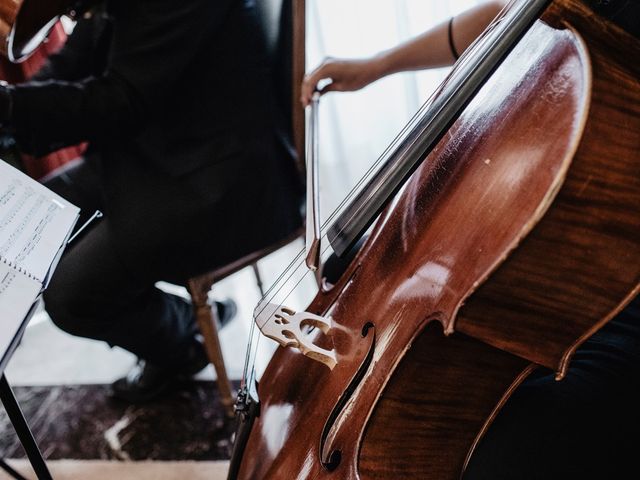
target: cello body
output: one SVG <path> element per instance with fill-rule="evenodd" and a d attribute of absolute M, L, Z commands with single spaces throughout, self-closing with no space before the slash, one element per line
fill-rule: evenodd
<path fill-rule="evenodd" d="M 319 346 L 336 350 L 337 364 L 332 370 L 292 349 L 278 348 L 258 384 L 259 410 L 244 449 L 238 475 L 242 479 L 460 479 L 474 449 L 513 391 L 538 366 L 554 370 L 559 382 L 571 366 L 572 352 L 639 293 L 640 273 L 640 67 L 629 59 L 640 56 L 640 42 L 597 17 L 575 0 L 554 1 L 487 82 L 381 216 L 365 244 L 333 289 L 319 292 L 307 311 L 331 319 L 334 328 L 326 335 L 316 330 L 310 334 Z"/>

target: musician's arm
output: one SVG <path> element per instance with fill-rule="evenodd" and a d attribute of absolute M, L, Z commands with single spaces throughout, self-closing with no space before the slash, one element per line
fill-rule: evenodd
<path fill-rule="evenodd" d="M 95 51 L 99 44 L 104 44 L 104 31 L 108 26 L 108 20 L 95 16 L 102 16 L 104 12 L 94 12 L 78 20 L 73 31 L 66 40 L 64 46 L 57 52 L 49 56 L 44 64 L 29 80 L 42 81 L 53 79 L 69 81 L 79 81 L 92 75 L 100 74 L 105 67 L 104 63 L 99 61 Z M 103 49 L 107 45 L 102 45 Z"/>
<path fill-rule="evenodd" d="M 128 142 L 138 134 L 153 115 L 162 115 L 163 105 L 176 87 L 176 80 L 210 34 L 211 14 L 223 21 L 223 8 L 228 2 L 204 0 L 194 0 L 187 2 L 176 2 L 172 0 L 140 0 L 130 5 L 121 5 L 128 11 L 119 13 L 114 23 L 109 66 L 103 75 L 70 82 L 57 80 L 42 82 L 30 82 L 12 87 L 0 89 L 0 117 L 0 123 L 13 129 L 21 149 L 30 153 L 41 154 L 72 144 L 87 141 L 112 147 L 115 142 Z"/>
<path fill-rule="evenodd" d="M 322 93 L 333 91 L 350 91 L 357 90 L 383 77 L 397 72 L 441 67 L 451 65 L 455 60 L 457 55 L 461 54 L 498 14 L 506 2 L 502 1 L 489 1 L 462 13 L 449 21 L 444 22 L 416 37 L 370 58 L 357 60 L 327 59 L 315 70 L 306 76 L 302 88 L 301 100 L 305 106 L 310 102 L 311 96 L 321 80 L 332 79 L 331 83 L 322 88 Z M 448 37 L 451 26 L 451 43 Z"/>

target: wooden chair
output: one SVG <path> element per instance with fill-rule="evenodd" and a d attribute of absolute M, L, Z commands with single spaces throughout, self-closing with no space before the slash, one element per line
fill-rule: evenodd
<path fill-rule="evenodd" d="M 257 0 L 261 16 L 263 20 L 268 43 L 275 63 L 275 78 L 279 100 L 283 112 L 290 112 L 290 117 L 286 118 L 298 156 L 298 168 L 302 174 L 304 170 L 305 122 L 304 111 L 300 104 L 300 86 L 305 72 L 305 0 Z M 264 296 L 262 281 L 256 262 L 302 236 L 303 228 L 288 237 L 207 273 L 188 279 L 187 288 L 191 296 L 198 325 L 203 337 L 207 354 L 217 373 L 217 382 L 222 404 L 228 417 L 233 417 L 234 394 L 232 386 L 226 371 L 218 334 L 217 309 L 211 307 L 208 301 L 208 295 L 215 283 L 248 266 L 253 268 L 260 291 Z"/>

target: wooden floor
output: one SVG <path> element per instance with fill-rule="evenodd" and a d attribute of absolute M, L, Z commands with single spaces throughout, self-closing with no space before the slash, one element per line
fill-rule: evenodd
<path fill-rule="evenodd" d="M 109 385 L 96 385 L 16 387 L 14 392 L 43 454 L 49 460 L 179 461 L 214 461 L 229 460 L 231 452 L 231 439 L 235 426 L 235 421 L 226 421 L 219 400 L 218 390 L 214 382 L 184 382 L 177 383 L 162 398 L 140 405 L 130 405 L 109 397 Z M 0 407 L 0 458 L 25 458 L 24 452 L 9 420 Z"/>
<path fill-rule="evenodd" d="M 225 480 L 229 462 L 131 462 L 61 460 L 47 462 L 53 477 L 57 480 L 111 480 L 115 479 L 122 480 L 178 480 L 182 479 L 199 480 Z M 34 474 L 26 460 L 8 460 L 9 464 L 28 479 L 36 478 Z M 0 480 L 11 480 L 8 475 L 0 470 Z"/>

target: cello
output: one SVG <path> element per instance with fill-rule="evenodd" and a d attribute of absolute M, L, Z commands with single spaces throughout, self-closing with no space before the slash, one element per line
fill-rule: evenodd
<path fill-rule="evenodd" d="M 334 285 L 319 282 L 320 289 L 310 305 L 296 308 L 288 304 L 292 288 L 308 274 L 295 262 L 255 309 L 256 326 L 281 344 L 259 379 L 254 369 L 255 345 L 250 344 L 238 409 L 240 419 L 229 478 L 250 479 L 350 479 L 383 478 L 460 479 L 476 447 L 515 389 L 537 368 L 550 368 L 562 382 L 577 348 L 619 312 L 640 290 L 640 66 L 628 60 L 639 57 L 640 43 L 575 0 L 514 2 L 465 55 L 437 94 L 423 108 L 384 155 L 376 168 L 331 220 L 324 242 L 343 255 L 375 219 L 369 238 Z M 311 265 L 317 266 L 318 243 L 310 249 Z"/>

